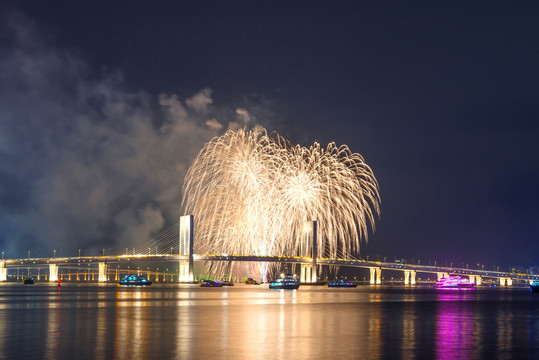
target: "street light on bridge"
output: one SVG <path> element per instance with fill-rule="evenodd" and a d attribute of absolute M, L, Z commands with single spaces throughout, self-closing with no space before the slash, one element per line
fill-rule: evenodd
<path fill-rule="evenodd" d="M 53 253 L 53 254 L 54 259 L 56 255 L 56 251 L 54 248 Z"/>

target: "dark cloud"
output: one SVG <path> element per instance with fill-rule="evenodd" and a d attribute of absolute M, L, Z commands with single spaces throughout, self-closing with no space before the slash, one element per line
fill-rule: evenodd
<path fill-rule="evenodd" d="M 211 89 L 204 89 L 182 101 L 174 94 L 162 94 L 156 97 L 144 92 L 129 92 L 123 89 L 121 74 L 111 73 L 91 79 L 85 61 L 71 52 L 49 46 L 29 19 L 17 14 L 8 17 L 3 33 L 4 42 L 0 67 L 0 173 L 1 180 L 0 197 L 1 246 L 13 255 L 32 250 L 34 254 L 46 254 L 54 249 L 62 249 L 65 254 L 75 253 L 77 247 L 92 251 L 104 247 L 120 248 L 143 243 L 165 226 L 175 222 L 179 212 L 180 192 L 185 172 L 202 145 L 228 125 L 218 118 L 219 111 L 212 108 Z M 248 116 L 248 110 L 240 109 L 242 116 Z"/>

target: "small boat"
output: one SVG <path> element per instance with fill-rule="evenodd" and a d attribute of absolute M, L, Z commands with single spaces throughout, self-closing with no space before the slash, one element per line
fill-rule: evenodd
<path fill-rule="evenodd" d="M 462 278 L 459 276 L 450 276 L 446 278 L 442 277 L 436 284 L 437 289 L 446 289 L 467 290 L 474 289 L 475 284 L 468 279 Z"/>
<path fill-rule="evenodd" d="M 328 283 L 328 287 L 333 288 L 353 288 L 357 287 L 357 284 L 350 282 L 346 280 L 341 279 L 341 280 L 336 281 Z"/>
<path fill-rule="evenodd" d="M 136 275 L 126 275 L 120 280 L 119 285 L 128 286 L 147 286 L 152 285 L 152 282 L 147 280 L 144 276 Z"/>
<path fill-rule="evenodd" d="M 35 282 L 34 278 L 30 276 L 24 276 L 22 283 L 25 284 L 34 284 Z"/>
<path fill-rule="evenodd" d="M 297 279 L 296 275 L 291 275 L 287 274 L 287 275 L 282 274 L 281 277 L 271 282 L 269 286 L 270 289 L 275 289 L 294 290 L 299 288 L 300 284 L 299 280 Z"/>
<path fill-rule="evenodd" d="M 200 286 L 201 287 L 222 287 L 223 285 L 222 283 L 218 281 L 208 280 L 203 280 L 203 281 Z"/>
<path fill-rule="evenodd" d="M 222 286 L 234 286 L 234 284 L 230 281 L 221 281 Z"/>
<path fill-rule="evenodd" d="M 539 292 L 539 281 L 530 281 L 530 290 L 535 293 L 535 292 Z"/>
<path fill-rule="evenodd" d="M 262 283 L 257 281 L 251 277 L 249 277 L 245 282 L 245 284 L 250 285 L 261 285 Z"/>

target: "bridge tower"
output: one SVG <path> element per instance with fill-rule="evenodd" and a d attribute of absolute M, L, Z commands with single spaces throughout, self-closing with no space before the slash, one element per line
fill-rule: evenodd
<path fill-rule="evenodd" d="M 301 272 L 300 281 L 303 283 L 310 283 L 317 282 L 317 221 L 306 221 L 304 224 L 300 247 L 300 256 L 304 257 L 308 257 L 312 258 L 311 263 L 303 264 L 301 266 Z"/>
<path fill-rule="evenodd" d="M 179 254 L 181 258 L 179 265 L 179 282 L 189 282 L 194 280 L 193 273 L 193 223 L 194 215 L 186 215 L 180 217 L 179 226 Z"/>
<path fill-rule="evenodd" d="M 0 261 L 0 281 L 7 281 L 7 269 L 6 262 L 4 261 Z"/>

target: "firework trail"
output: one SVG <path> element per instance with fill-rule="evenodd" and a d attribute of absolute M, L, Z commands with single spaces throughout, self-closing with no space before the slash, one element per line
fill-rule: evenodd
<path fill-rule="evenodd" d="M 324 149 L 317 142 L 308 148 L 292 144 L 277 134 L 268 135 L 265 131 L 229 130 L 224 135 L 212 139 L 200 152 L 186 175 L 183 191 L 183 208 L 186 214 L 193 214 L 195 221 L 195 253 L 207 254 L 262 255 L 281 255 L 300 256 L 301 236 L 305 221 L 318 220 L 318 247 L 319 257 L 346 257 L 359 249 L 361 238 L 367 239 L 368 226 L 374 227 L 374 217 L 379 214 L 379 195 L 377 182 L 370 168 L 360 154 L 352 153 L 345 145 L 338 147 L 332 142 Z M 214 265 L 216 271 L 224 273 L 226 264 L 220 263 Z"/>

